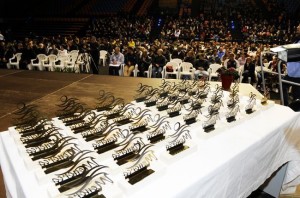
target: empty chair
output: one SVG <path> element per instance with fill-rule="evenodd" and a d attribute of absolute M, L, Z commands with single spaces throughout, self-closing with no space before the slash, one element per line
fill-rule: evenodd
<path fill-rule="evenodd" d="M 209 67 L 208 71 L 209 73 L 209 80 L 210 82 L 212 78 L 218 77 L 219 74 L 217 72 L 218 69 L 222 67 L 222 65 L 218 64 L 210 64 Z"/>
<path fill-rule="evenodd" d="M 7 68 L 10 69 L 14 67 L 16 67 L 16 69 L 19 69 L 19 63 L 21 59 L 22 53 L 17 53 L 15 54 L 14 54 L 12 58 L 10 58 L 8 63 L 7 64 Z"/>
<path fill-rule="evenodd" d="M 47 59 L 47 56 L 44 54 L 38 54 L 36 59 L 31 59 L 31 63 L 27 66 L 29 70 L 33 70 L 34 67 L 36 67 L 41 71 L 45 70 L 44 69 L 43 64 Z"/>
<path fill-rule="evenodd" d="M 195 76 L 194 72 L 195 74 L 195 68 L 194 68 L 192 63 L 187 62 L 183 62 L 180 64 L 179 75 L 179 79 L 181 79 L 182 75 L 186 75 L 190 76 L 190 79 L 194 79 Z"/>
<path fill-rule="evenodd" d="M 78 50 L 72 50 L 68 55 L 68 57 L 66 61 L 65 60 L 65 65 L 64 69 L 68 71 L 74 71 L 78 73 L 79 73 L 79 67 L 76 67 L 79 65 L 76 65 L 76 61 L 78 57 Z"/>
<path fill-rule="evenodd" d="M 49 71 L 54 71 L 54 65 L 57 59 L 57 56 L 54 54 L 52 54 L 48 56 L 47 61 L 46 59 L 43 63 L 43 66 L 44 68 L 48 68 Z"/>
<path fill-rule="evenodd" d="M 90 57 L 88 53 L 80 53 L 78 57 L 75 64 L 76 64 L 76 67 L 79 68 L 79 72 L 89 73 L 90 71 Z"/>
<path fill-rule="evenodd" d="M 107 56 L 108 52 L 105 50 L 100 50 L 99 54 L 100 53 L 99 61 L 100 59 L 99 64 L 100 64 L 101 60 L 104 67 L 105 65 L 107 60 Z"/>
<path fill-rule="evenodd" d="M 175 62 L 168 62 L 163 68 L 162 73 L 163 75 L 162 76 L 163 78 L 167 78 L 169 74 L 170 75 L 171 74 L 172 75 L 176 75 L 176 79 L 179 79 L 179 64 Z"/>
<path fill-rule="evenodd" d="M 57 71 L 63 71 L 65 69 L 66 63 L 68 60 L 69 62 L 68 56 L 58 56 L 56 61 L 54 65 L 54 70 Z"/>

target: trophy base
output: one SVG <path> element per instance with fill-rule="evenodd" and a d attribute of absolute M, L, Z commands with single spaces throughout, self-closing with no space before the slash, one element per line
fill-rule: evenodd
<path fill-rule="evenodd" d="M 147 131 L 149 129 L 145 126 L 141 126 L 133 129 L 130 130 L 134 133 L 138 133 Z"/>
<path fill-rule="evenodd" d="M 132 122 L 130 119 L 123 119 L 125 120 L 121 120 L 116 122 L 117 126 L 125 125 Z"/>
<path fill-rule="evenodd" d="M 227 122 L 230 122 L 228 123 L 235 121 L 236 121 L 236 120 L 235 116 L 231 116 L 231 117 L 226 118 Z"/>
<path fill-rule="evenodd" d="M 147 140 L 149 140 L 151 144 L 154 144 L 165 139 L 165 138 L 164 134 L 159 134 L 157 135 L 152 137 Z"/>
<path fill-rule="evenodd" d="M 203 128 L 205 133 L 206 131 L 207 133 L 211 131 L 215 130 L 215 129 L 214 125 L 209 125 Z"/>
<path fill-rule="evenodd" d="M 189 102 L 188 99 L 183 99 L 185 100 L 181 100 L 180 103 L 181 104 L 187 104 Z"/>
<path fill-rule="evenodd" d="M 126 178 L 130 179 L 127 181 L 132 185 L 133 185 L 144 179 L 150 175 L 155 172 L 155 171 L 151 169 L 148 169 L 145 167 L 135 172 L 131 175 Z"/>
<path fill-rule="evenodd" d="M 110 143 L 102 145 L 98 147 L 95 147 L 96 150 L 97 148 L 97 153 L 100 154 L 104 153 L 108 151 L 118 147 L 117 143 L 116 145 L 115 142 L 110 142 Z"/>
<path fill-rule="evenodd" d="M 189 147 L 182 144 L 184 143 L 182 143 L 180 144 L 179 144 L 173 147 L 169 148 L 169 150 L 168 150 L 170 155 L 174 155 L 173 156 L 183 151 L 188 149 Z"/>
<path fill-rule="evenodd" d="M 139 157 L 139 154 L 136 154 L 132 152 L 126 154 L 125 155 L 121 156 L 117 159 L 117 164 L 120 166 L 130 161 L 131 159 Z"/>
<path fill-rule="evenodd" d="M 146 100 L 146 97 L 139 97 L 141 98 L 136 98 L 136 101 L 137 103 L 142 102 Z"/>
<path fill-rule="evenodd" d="M 191 118 L 186 120 L 185 119 L 185 123 L 188 125 L 192 124 L 196 122 L 196 118 Z"/>
<path fill-rule="evenodd" d="M 146 105 L 146 107 L 150 107 L 156 105 L 156 101 L 151 102 L 145 103 Z"/>
<path fill-rule="evenodd" d="M 66 159 L 59 161 L 61 163 L 52 164 L 54 166 L 50 166 L 45 169 L 47 170 L 44 170 L 45 174 L 48 174 L 56 171 L 62 169 L 69 167 L 74 164 L 74 162 L 69 160 L 70 159 Z"/>
<path fill-rule="evenodd" d="M 163 106 L 157 107 L 158 111 L 163 111 L 168 109 L 168 105 Z"/>
<path fill-rule="evenodd" d="M 253 110 L 251 109 L 247 109 L 244 111 L 248 114 L 254 113 L 253 112 Z"/>
<path fill-rule="evenodd" d="M 180 115 L 179 111 L 177 111 L 169 113 L 169 117 L 175 117 L 179 115 Z"/>

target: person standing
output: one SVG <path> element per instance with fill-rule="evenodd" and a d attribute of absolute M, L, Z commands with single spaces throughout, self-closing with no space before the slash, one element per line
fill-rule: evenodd
<path fill-rule="evenodd" d="M 293 82 L 300 84 L 300 62 L 287 62 L 287 75 L 282 79 Z M 292 96 L 294 101 L 298 99 L 300 99 L 300 86 L 292 85 L 285 83 L 283 83 L 283 97 L 284 101 L 283 102 L 285 106 L 288 106 L 289 104 L 289 96 L 288 91 L 291 85 L 292 87 Z M 296 32 L 296 36 L 294 44 L 295 43 L 299 43 L 300 45 L 300 23 L 297 27 Z"/>
<path fill-rule="evenodd" d="M 97 41 L 95 36 L 92 36 L 90 42 L 90 49 L 89 47 L 91 58 L 91 69 L 93 74 L 99 74 L 99 70 L 98 66 L 99 60 L 99 45 Z"/>

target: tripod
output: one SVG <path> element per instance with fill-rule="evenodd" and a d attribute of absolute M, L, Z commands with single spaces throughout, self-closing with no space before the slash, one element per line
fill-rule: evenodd
<path fill-rule="evenodd" d="M 77 61 L 76 62 L 81 65 L 80 70 L 80 71 L 84 73 L 90 73 L 91 71 L 91 64 L 93 68 L 92 67 L 92 72 L 95 74 L 99 74 L 99 69 L 93 58 L 89 52 L 84 52 L 82 53 L 81 54 L 81 55 L 77 57 Z M 79 59 L 81 60 L 78 60 Z M 95 70 L 97 71 L 94 71 Z M 95 73 L 96 72 L 98 73 Z"/>

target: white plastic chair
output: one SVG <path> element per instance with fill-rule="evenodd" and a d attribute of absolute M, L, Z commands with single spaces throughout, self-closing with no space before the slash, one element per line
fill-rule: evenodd
<path fill-rule="evenodd" d="M 65 69 L 69 69 L 78 73 L 79 73 L 79 67 L 77 67 L 76 63 L 76 59 L 77 61 L 79 51 L 77 50 L 73 50 L 68 54 L 68 58 L 65 62 Z"/>
<path fill-rule="evenodd" d="M 79 54 L 79 55 L 76 62 L 75 63 L 75 64 L 77 68 L 80 68 L 79 72 L 82 71 L 86 73 L 89 73 L 90 71 L 90 55 L 89 57 L 88 53 L 83 53 Z"/>
<path fill-rule="evenodd" d="M 243 79 L 244 66 L 241 66 L 237 68 L 237 69 L 239 76 L 239 82 L 241 83 Z"/>
<path fill-rule="evenodd" d="M 54 65 L 54 69 L 56 70 L 63 71 L 66 65 L 66 63 L 69 59 L 68 60 L 68 56 L 64 56 L 64 55 L 62 56 L 58 56 L 56 61 Z"/>
<path fill-rule="evenodd" d="M 134 69 L 133 72 L 134 75 L 132 76 L 137 77 L 137 75 L 139 72 L 138 68 L 138 64 L 136 64 Z"/>
<path fill-rule="evenodd" d="M 16 67 L 16 69 L 19 69 L 19 63 L 21 59 L 22 53 L 17 53 L 15 54 L 14 54 L 12 58 L 9 58 L 9 62 L 7 64 L 7 68 L 10 69 L 14 67 Z M 14 60 L 15 59 L 17 60 Z"/>
<path fill-rule="evenodd" d="M 103 64 L 103 65 L 104 67 L 107 59 L 107 55 L 109 53 L 105 50 L 100 50 L 99 64 L 100 64 L 101 60 Z"/>
<path fill-rule="evenodd" d="M 213 77 L 218 77 L 218 73 L 216 71 L 223 66 L 219 64 L 210 64 L 209 67 L 208 71 L 209 73 L 209 80 L 210 82 Z"/>
<path fill-rule="evenodd" d="M 44 54 L 38 54 L 36 59 L 31 59 L 31 63 L 29 65 L 28 63 L 28 68 L 29 70 L 33 70 L 34 67 L 36 67 L 41 71 L 45 70 L 44 69 L 43 64 L 47 59 L 47 56 Z M 35 61 L 38 61 L 36 64 Z"/>
<path fill-rule="evenodd" d="M 179 64 L 175 62 L 169 62 L 163 67 L 162 74 L 163 78 L 167 78 L 168 76 L 168 75 L 172 74 L 176 75 L 176 79 L 179 79 Z M 167 66 L 171 66 L 173 71 L 167 71 Z"/>
<path fill-rule="evenodd" d="M 145 74 L 147 74 L 147 78 L 151 78 L 152 76 L 152 64 L 150 64 L 148 68 L 148 71 L 144 71 Z"/>
<path fill-rule="evenodd" d="M 120 66 L 119 72 L 119 76 L 124 76 L 124 66 L 126 65 L 122 64 Z"/>
<path fill-rule="evenodd" d="M 178 58 L 173 58 L 175 59 L 170 59 L 170 62 L 174 62 L 178 64 L 179 65 L 183 62 L 182 59 Z"/>
<path fill-rule="evenodd" d="M 179 79 L 181 79 L 182 75 L 188 75 L 192 78 L 190 79 L 194 79 L 195 75 L 194 72 L 195 74 L 195 68 L 194 68 L 192 63 L 187 62 L 183 62 L 180 64 L 179 75 Z"/>
<path fill-rule="evenodd" d="M 43 63 L 43 67 L 45 68 L 48 68 L 49 71 L 54 71 L 54 65 L 57 59 L 57 56 L 54 54 L 50 54 L 49 56 L 48 54 L 47 61 L 46 59 Z"/>

